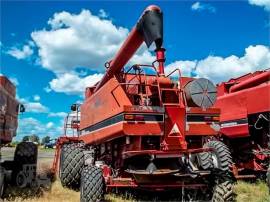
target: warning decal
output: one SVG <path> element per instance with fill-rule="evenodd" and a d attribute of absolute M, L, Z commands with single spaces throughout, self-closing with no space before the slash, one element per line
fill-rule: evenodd
<path fill-rule="evenodd" d="M 175 123 L 172 128 L 172 129 L 169 134 L 168 136 L 179 136 L 180 135 L 180 131 L 176 123 Z"/>

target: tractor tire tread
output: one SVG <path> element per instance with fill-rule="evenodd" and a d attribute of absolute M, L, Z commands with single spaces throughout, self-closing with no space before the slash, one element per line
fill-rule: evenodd
<path fill-rule="evenodd" d="M 63 145 L 61 152 L 63 156 L 63 157 L 59 159 L 63 162 L 60 163 L 60 173 L 61 171 L 60 178 L 61 182 L 64 187 L 67 187 L 73 189 L 78 189 L 79 187 L 81 174 L 84 164 L 84 158 L 83 149 L 80 148 L 80 145 L 76 144 L 65 144 L 67 145 Z"/>
<path fill-rule="evenodd" d="M 95 166 L 88 166 L 83 169 L 83 170 L 81 178 L 81 202 L 95 202 L 102 201 L 104 197 L 104 191 L 105 185 L 103 176 L 102 171 L 101 169 Z"/>
<path fill-rule="evenodd" d="M 213 202 L 230 202 L 234 201 L 234 198 L 232 184 L 230 181 L 226 181 L 216 185 L 214 188 L 213 196 L 212 201 Z"/>
<path fill-rule="evenodd" d="M 22 165 L 29 164 L 36 164 L 37 162 L 37 158 L 38 152 L 37 145 L 31 142 L 22 142 L 18 144 L 15 150 L 14 161 L 16 166 L 21 167 Z"/>
<path fill-rule="evenodd" d="M 212 148 L 216 154 L 219 160 L 219 169 L 226 171 L 230 170 L 230 166 L 233 162 L 232 161 L 231 151 L 230 153 L 229 149 L 223 142 L 214 140 L 215 141 L 210 141 L 205 144 L 204 147 Z M 211 154 L 211 152 L 208 153 Z"/>

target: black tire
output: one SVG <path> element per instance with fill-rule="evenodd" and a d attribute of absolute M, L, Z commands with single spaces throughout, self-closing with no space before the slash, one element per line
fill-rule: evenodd
<path fill-rule="evenodd" d="M 83 170 L 81 178 L 80 197 L 80 201 L 83 202 L 97 202 L 102 201 L 104 200 L 105 188 L 105 184 L 103 176 L 102 171 L 101 169 L 95 166 L 88 166 L 83 169 Z"/>
<path fill-rule="evenodd" d="M 204 144 L 203 148 L 210 148 L 214 151 L 208 152 L 204 152 L 199 154 L 198 156 L 199 162 L 201 167 L 206 170 L 215 168 L 219 169 L 223 171 L 229 171 L 232 164 L 232 160 L 231 153 L 229 150 L 229 148 L 222 142 L 218 141 L 214 140 L 216 141 L 210 141 Z"/>
<path fill-rule="evenodd" d="M 21 188 L 23 188 L 27 186 L 27 178 L 24 173 L 24 171 L 23 173 L 22 171 L 18 173 L 16 177 L 16 185 Z"/>
<path fill-rule="evenodd" d="M 14 166 L 12 170 L 12 177 L 13 183 L 18 184 L 16 183 L 17 175 L 21 172 L 32 172 L 28 175 L 32 178 L 27 180 L 29 181 L 35 181 L 36 176 L 37 158 L 38 154 L 38 150 L 37 145 L 31 142 L 22 142 L 18 144 L 15 150 L 14 161 Z M 26 166 L 30 166 L 31 168 L 31 170 L 24 170 L 25 165 Z"/>
<path fill-rule="evenodd" d="M 78 189 L 80 185 L 80 182 L 81 174 L 84 164 L 84 158 L 83 149 L 80 148 L 78 144 L 67 144 L 62 146 L 60 157 L 60 162 L 59 177 L 63 186 L 66 187 L 73 189 Z"/>
<path fill-rule="evenodd" d="M 34 164 L 38 163 L 37 162 L 37 158 L 38 152 L 37 145 L 31 142 L 22 142 L 18 144 L 16 148 L 14 157 L 14 161 L 16 165 Z"/>
<path fill-rule="evenodd" d="M 211 158 L 211 154 L 208 152 L 203 152 L 201 153 L 200 153 L 197 155 L 198 157 L 199 166 L 203 169 L 206 170 L 212 169 L 214 166 L 213 162 Z"/>
<path fill-rule="evenodd" d="M 230 202 L 234 201 L 233 188 L 232 190 L 233 184 L 230 182 L 232 181 L 226 181 L 216 185 L 214 188 L 213 193 L 212 202 Z"/>
<path fill-rule="evenodd" d="M 5 183 L 5 170 L 1 165 L 0 168 L 0 197 L 1 199 L 4 193 L 4 189 L 5 185 L 4 187 Z"/>

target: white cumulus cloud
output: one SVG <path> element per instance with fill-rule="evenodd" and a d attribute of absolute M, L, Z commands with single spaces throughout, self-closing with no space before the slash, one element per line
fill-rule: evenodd
<path fill-rule="evenodd" d="M 51 128 L 55 125 L 54 124 L 53 122 L 49 122 L 46 124 L 46 128 L 50 129 Z"/>
<path fill-rule="evenodd" d="M 21 48 L 23 49 L 21 49 L 17 47 L 11 47 L 6 53 L 20 60 L 21 59 L 25 59 L 29 57 L 33 54 L 33 52 L 32 48 L 28 45 L 25 45 Z"/>
<path fill-rule="evenodd" d="M 249 0 L 249 4 L 257 6 L 259 6 L 263 7 L 266 11 L 270 11 L 270 0 Z"/>
<path fill-rule="evenodd" d="M 62 134 L 62 130 L 63 130 L 61 125 L 55 125 L 53 122 L 43 123 L 36 119 L 32 117 L 27 117 L 29 118 L 21 118 L 19 121 L 19 125 L 17 133 L 17 138 L 20 139 L 24 137 L 25 136 L 33 135 L 33 134 L 37 135 L 41 138 L 47 136 L 47 135 L 53 138 L 60 136 Z"/>
<path fill-rule="evenodd" d="M 45 106 L 39 102 L 32 102 L 27 99 L 23 98 L 18 98 L 19 101 L 24 105 L 26 109 L 25 110 L 26 112 L 39 113 L 48 113 L 50 111 L 48 107 Z"/>
<path fill-rule="evenodd" d="M 95 74 L 84 77 L 82 77 L 82 78 L 75 74 L 66 73 L 56 78 L 49 82 L 50 88 L 56 92 L 63 92 L 67 94 L 82 94 L 87 86 L 92 86 L 95 84 L 102 78 L 103 74 Z"/>
<path fill-rule="evenodd" d="M 258 70 L 262 70 L 265 69 L 270 68 L 270 48 L 262 45 L 256 45 L 254 46 L 250 46 L 245 49 L 245 54 L 241 57 L 233 55 L 226 57 L 215 56 L 211 56 L 211 55 L 204 59 L 197 61 L 196 60 L 192 61 L 176 61 L 168 65 L 165 69 L 167 73 L 171 72 L 174 68 L 180 68 L 184 76 L 190 76 L 191 72 L 195 70 L 198 77 L 203 77 L 208 78 L 212 80 L 217 83 L 218 82 L 225 81 L 231 78 L 240 76 L 244 74 Z"/>
<path fill-rule="evenodd" d="M 18 79 L 14 77 L 11 77 L 9 78 L 12 83 L 16 86 L 20 85 L 19 84 L 19 83 Z"/>
<path fill-rule="evenodd" d="M 48 117 L 58 117 L 63 118 L 67 116 L 67 113 L 65 112 L 50 112 L 48 115 Z"/>
<path fill-rule="evenodd" d="M 56 77 L 49 84 L 44 90 L 48 92 L 52 91 L 70 94 L 81 94 L 84 90 L 86 86 L 90 86 L 96 83 L 102 77 L 101 73 L 105 71 L 104 63 L 111 60 L 126 38 L 129 32 L 129 29 L 123 27 L 114 25 L 111 20 L 106 19 L 107 13 L 103 10 L 99 10 L 99 16 L 95 16 L 88 10 L 83 10 L 78 14 L 72 14 L 68 12 L 63 12 L 55 13 L 52 18 L 48 20 L 49 29 L 38 30 L 31 33 L 32 39 L 38 48 L 39 62 L 41 66 L 55 73 Z M 152 63 L 155 58 L 147 49 L 144 44 L 137 52 L 131 60 L 131 63 Z M 78 68 L 90 69 L 95 72 L 101 72 L 87 76 L 80 75 Z"/>
<path fill-rule="evenodd" d="M 33 97 L 34 101 L 40 101 L 40 96 L 38 95 L 34 95 Z"/>
<path fill-rule="evenodd" d="M 196 11 L 201 11 L 206 10 L 212 13 L 215 13 L 216 12 L 216 8 L 213 6 L 209 4 L 199 2 L 195 2 L 195 3 L 191 5 L 191 10 Z"/>
<path fill-rule="evenodd" d="M 104 9 L 100 9 L 98 15 L 100 18 L 108 18 L 109 17 L 108 13 L 106 13 Z"/>
<path fill-rule="evenodd" d="M 78 14 L 73 14 L 66 12 L 55 13 L 53 17 L 48 22 L 50 29 L 48 30 L 42 29 L 44 30 L 34 31 L 31 35 L 33 40 L 39 49 L 38 52 L 40 59 L 41 65 L 45 68 L 50 70 L 57 74 L 71 71 L 79 67 L 86 67 L 99 72 L 104 72 L 104 63 L 112 58 L 128 34 L 129 30 L 123 27 L 117 27 L 109 20 L 100 18 L 94 15 L 88 10 L 83 10 Z M 147 50 L 145 49 L 136 57 L 144 57 Z"/>
<path fill-rule="evenodd" d="M 26 112 L 42 113 L 46 113 L 50 110 L 47 107 L 38 102 L 27 102 L 29 103 L 25 103 Z"/>

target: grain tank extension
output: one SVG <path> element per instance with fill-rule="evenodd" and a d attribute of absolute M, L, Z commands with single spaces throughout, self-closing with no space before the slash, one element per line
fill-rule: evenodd
<path fill-rule="evenodd" d="M 74 189 L 81 188 L 81 201 L 101 201 L 105 193 L 115 188 L 134 188 L 158 191 L 176 189 L 197 190 L 204 194 L 205 200 L 222 198 L 226 201 L 231 199 L 231 180 L 227 171 L 231 161 L 230 153 L 225 145 L 218 141 L 216 137 L 219 131 L 219 108 L 210 108 L 216 100 L 216 88 L 209 80 L 182 77 L 179 68 L 166 76 L 164 72 L 165 56 L 165 48 L 163 48 L 163 14 L 160 8 L 156 6 L 148 6 L 113 59 L 104 65 L 107 69 L 102 79 L 94 86 L 86 88 L 85 99 L 81 106 L 73 105 L 71 109 L 80 114 L 79 121 L 75 119 L 65 126 L 73 128 L 77 133 L 71 137 L 66 134 L 58 140 L 58 147 L 54 164 L 56 170 L 59 161 L 59 175 L 62 185 Z M 156 58 L 151 64 L 126 64 L 144 41 L 148 47 L 153 43 L 156 48 L 155 52 Z M 199 200 L 192 191 L 182 197 Z M 219 161 L 221 157 L 222 164 L 214 165 L 212 155 Z M 225 155 L 219 152 L 216 146 L 224 148 Z"/>

